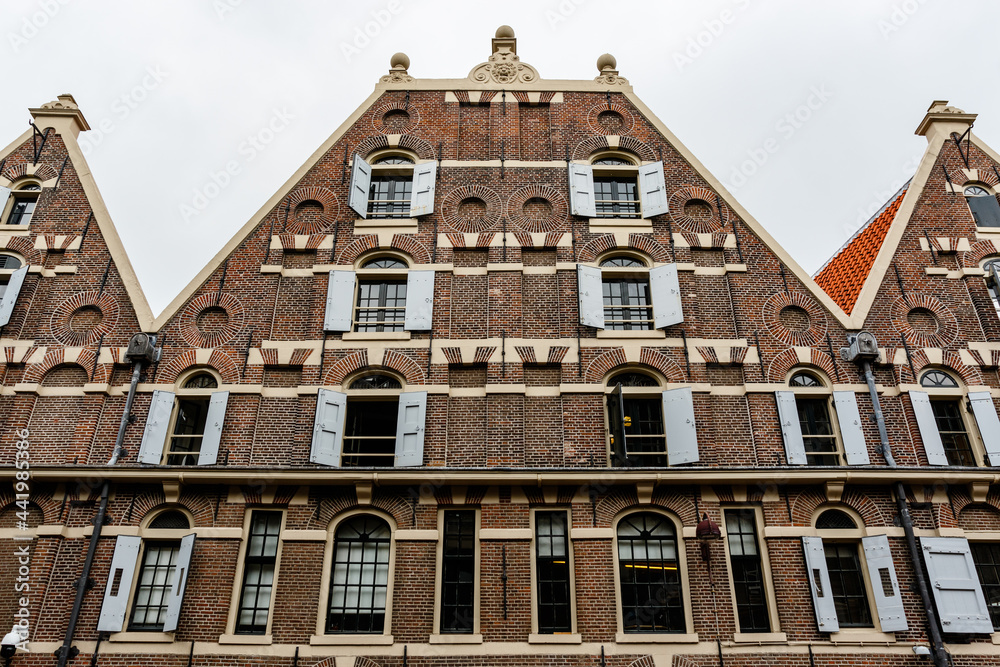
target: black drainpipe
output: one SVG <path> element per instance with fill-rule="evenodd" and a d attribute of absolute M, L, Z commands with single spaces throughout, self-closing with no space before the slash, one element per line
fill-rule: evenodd
<path fill-rule="evenodd" d="M 78 649 L 72 645 L 74 635 L 85 593 L 94 586 L 90 577 L 90 573 L 105 521 L 109 497 L 110 483 L 106 478 L 103 483 L 98 511 L 93 522 L 94 526 L 82 572 L 76 583 L 76 593 L 63 644 L 56 652 L 58 667 L 63 667 L 79 653 Z M 113 454 L 108 464 L 110 466 L 116 464 L 122 453 L 122 446 L 143 364 L 145 360 L 138 360 L 134 363 L 131 383 L 120 423 Z"/>
<path fill-rule="evenodd" d="M 927 619 L 927 626 L 933 648 L 934 664 L 938 667 L 950 667 L 950 658 L 944 646 L 935 606 L 932 600 L 924 572 L 922 560 L 914 532 L 913 523 L 909 511 L 903 482 L 897 480 L 894 484 L 894 489 L 897 505 L 910 554 L 916 582 L 922 601 Z M 870 361 L 862 360 L 863 368 L 873 406 L 881 443 L 882 452 L 887 464 L 894 469 L 897 465 L 892 454 Z"/>

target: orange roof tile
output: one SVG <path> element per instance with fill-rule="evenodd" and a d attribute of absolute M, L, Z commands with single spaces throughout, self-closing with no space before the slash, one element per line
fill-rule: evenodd
<path fill-rule="evenodd" d="M 907 183 L 885 207 L 862 227 L 828 262 L 814 277 L 817 284 L 847 313 L 851 313 L 908 187 Z"/>

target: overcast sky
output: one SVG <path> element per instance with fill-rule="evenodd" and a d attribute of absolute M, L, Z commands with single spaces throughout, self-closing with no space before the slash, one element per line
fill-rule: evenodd
<path fill-rule="evenodd" d="M 462 78 L 488 56 L 495 27 L 505 23 L 516 29 L 519 57 L 549 79 L 589 79 L 596 76 L 596 57 L 610 51 L 639 96 L 811 274 L 912 174 L 927 141 L 912 134 L 931 101 L 940 98 L 981 117 L 973 131 L 988 143 L 1000 149 L 1000 88 L 991 81 L 997 68 L 1000 3 L 983 0 L 844 0 L 823 3 L 786 0 L 655 1 L 535 0 L 487 3 L 439 0 L 263 1 L 4 0 L 0 29 L 7 81 L 0 116 L 3 146 L 26 129 L 27 109 L 72 92 L 94 130 L 80 135 L 90 164 L 154 312 L 160 312 L 193 276 L 367 96 L 397 50 L 411 56 L 410 74 L 424 78 Z M 239 172 L 217 189 L 212 177 L 235 160 Z"/>

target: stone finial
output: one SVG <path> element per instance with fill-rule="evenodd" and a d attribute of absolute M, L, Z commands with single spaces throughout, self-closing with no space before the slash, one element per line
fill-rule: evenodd
<path fill-rule="evenodd" d="M 627 79 L 619 76 L 616 59 L 613 55 L 606 53 L 598 57 L 597 65 L 600 75 L 595 78 L 595 82 L 611 85 L 628 85 Z"/>
<path fill-rule="evenodd" d="M 65 109 L 78 110 L 79 108 L 73 96 L 67 93 L 57 96 L 57 100 L 51 101 L 40 106 L 41 109 Z"/>
<path fill-rule="evenodd" d="M 539 79 L 537 71 L 531 66 L 521 62 L 516 53 L 516 40 L 513 29 L 509 26 L 504 25 L 498 28 L 492 41 L 492 53 L 487 62 L 477 65 L 470 73 L 469 78 L 476 83 L 494 83 L 504 85 L 516 83 L 532 83 Z"/>
<path fill-rule="evenodd" d="M 512 54 L 516 54 L 516 40 L 514 31 L 510 26 L 502 25 L 496 31 L 495 36 L 492 41 L 492 53 L 496 54 L 499 52 L 508 52 Z"/>
<path fill-rule="evenodd" d="M 379 80 L 384 83 L 404 83 L 413 81 L 413 79 L 408 73 L 408 68 L 410 64 L 410 59 L 405 53 L 397 52 L 390 59 L 390 72 Z"/>
<path fill-rule="evenodd" d="M 955 106 L 949 106 L 947 100 L 935 100 L 930 105 L 925 116 L 916 130 L 917 135 L 928 137 L 928 141 L 932 141 L 933 137 L 940 135 L 947 137 L 952 133 L 962 134 L 971 127 L 977 117 L 977 114 L 970 114 Z"/>
<path fill-rule="evenodd" d="M 51 127 L 59 134 L 77 137 L 81 131 L 89 130 L 90 127 L 79 108 L 73 96 L 69 94 L 61 94 L 54 100 L 44 104 L 37 108 L 30 108 L 29 112 L 38 127 L 43 128 Z"/>
<path fill-rule="evenodd" d="M 515 34 L 512 28 L 508 25 L 501 25 L 496 31 L 495 38 L 500 39 L 511 39 L 515 38 Z"/>

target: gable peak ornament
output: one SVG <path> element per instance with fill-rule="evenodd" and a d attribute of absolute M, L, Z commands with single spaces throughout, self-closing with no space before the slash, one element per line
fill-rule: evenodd
<path fill-rule="evenodd" d="M 492 41 L 492 54 L 487 61 L 475 67 L 469 74 L 469 79 L 478 83 L 495 83 L 505 85 L 516 83 L 532 83 L 538 80 L 539 76 L 536 70 L 531 66 L 521 62 L 516 53 L 516 38 L 513 30 L 510 26 L 504 25 L 498 28 Z"/>
<path fill-rule="evenodd" d="M 616 69 L 617 65 L 615 57 L 610 54 L 606 53 L 597 58 L 597 67 L 600 75 L 593 80 L 597 83 L 601 83 L 611 85 L 628 85 L 628 80 L 620 76 L 618 70 Z"/>

